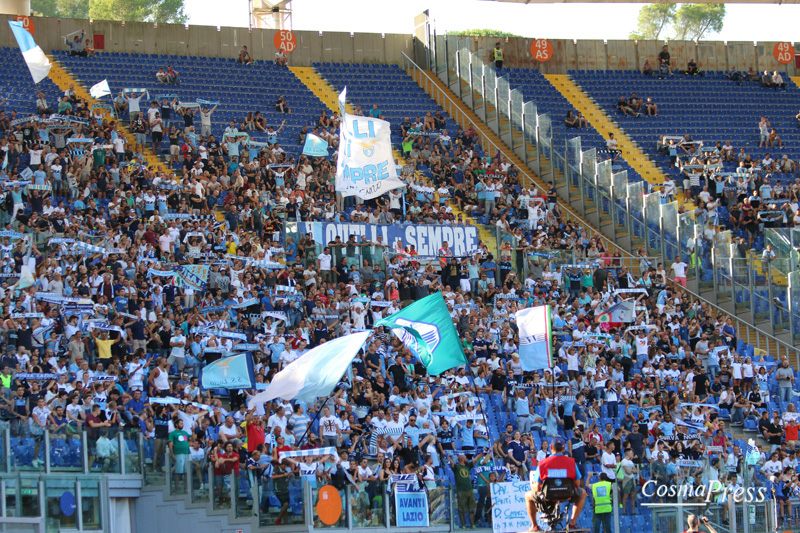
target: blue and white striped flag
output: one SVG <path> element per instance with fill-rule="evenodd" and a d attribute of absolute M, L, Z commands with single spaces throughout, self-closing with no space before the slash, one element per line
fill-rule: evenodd
<path fill-rule="evenodd" d="M 311 401 L 318 397 L 326 397 L 331 393 L 366 341 L 371 332 L 361 332 L 338 338 L 319 345 L 291 363 L 275 375 L 267 389 L 251 398 L 247 403 L 250 408 L 277 398 L 288 400 Z"/>
<path fill-rule="evenodd" d="M 52 66 L 49 60 L 43 51 L 35 42 L 30 32 L 24 28 L 23 23 L 19 21 L 9 21 L 9 24 L 19 46 L 23 57 L 34 81 L 37 85 L 42 80 L 47 77 Z"/>
<path fill-rule="evenodd" d="M 327 455 L 338 456 L 337 452 L 335 447 L 326 447 L 324 448 L 320 448 L 286 451 L 279 454 L 280 462 L 287 458 L 300 457 L 304 457 L 323 456 Z"/>

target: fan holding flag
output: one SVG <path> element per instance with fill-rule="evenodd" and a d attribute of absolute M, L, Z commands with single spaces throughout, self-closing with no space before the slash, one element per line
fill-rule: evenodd
<path fill-rule="evenodd" d="M 601 325 L 601 329 L 608 332 L 611 328 L 620 326 L 624 323 L 631 323 L 634 321 L 635 313 L 634 314 L 636 301 L 633 299 L 626 299 L 611 306 L 604 312 L 598 314 L 595 318 L 595 322 Z"/>

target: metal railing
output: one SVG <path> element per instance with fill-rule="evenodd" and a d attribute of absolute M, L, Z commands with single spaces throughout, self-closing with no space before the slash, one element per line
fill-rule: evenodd
<path fill-rule="evenodd" d="M 731 316 L 745 339 L 774 356 L 788 355 L 796 368 L 800 359 L 794 346 L 800 344 L 800 272 L 781 278 L 774 268 L 743 268 L 733 260 L 730 233 L 721 232 L 704 217 L 697 218 L 674 201 L 663 202 L 658 192 L 652 192 L 647 182 L 629 182 L 627 172 L 615 168 L 613 161 L 599 155 L 595 148 L 584 149 L 580 136 L 566 139 L 564 148 L 556 147 L 553 135 L 553 119 L 548 113 L 540 113 L 536 102 L 524 102 L 520 90 L 510 88 L 508 76 L 498 76 L 494 66 L 485 64 L 482 58 L 470 50 L 469 43 L 450 36 L 433 38 L 433 73 L 470 108 L 538 176 L 539 181 L 525 174 L 530 183 L 554 183 L 561 199 L 620 249 L 640 255 L 661 257 L 667 267 L 679 256 L 688 265 L 687 288 L 692 296 Z M 460 118 L 464 113 L 419 66 L 404 56 L 404 67 L 429 93 L 439 98 L 445 110 Z M 796 261 L 778 270 L 794 269 Z M 505 152 L 490 142 L 487 146 Z M 741 272 L 747 272 L 747 280 L 739 276 Z M 483 128 L 473 125 L 479 133 Z"/>
<path fill-rule="evenodd" d="M 416 64 L 413 60 L 403 53 L 403 69 L 430 95 L 434 98 L 448 115 L 457 123 L 463 127 L 471 125 L 479 136 L 481 145 L 487 153 L 492 154 L 500 153 L 506 160 L 510 160 L 506 144 L 497 144 L 484 131 L 482 125 L 476 123 L 448 93 L 423 69 Z M 597 228 L 587 224 L 585 220 L 567 204 L 562 204 L 564 219 L 595 235 L 600 237 L 608 248 L 612 249 L 612 253 L 617 256 L 628 256 L 629 252 L 604 235 L 598 232 Z M 536 187 L 543 191 L 547 190 L 544 181 L 529 173 L 526 168 L 519 168 L 523 186 L 528 188 Z M 515 156 L 519 155 L 515 152 Z"/>

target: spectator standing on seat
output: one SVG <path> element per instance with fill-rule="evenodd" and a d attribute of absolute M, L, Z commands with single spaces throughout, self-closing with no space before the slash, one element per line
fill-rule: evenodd
<path fill-rule="evenodd" d="M 201 134 L 204 139 L 208 139 L 211 134 L 211 116 L 219 104 L 213 106 L 210 110 L 205 106 L 201 109 L 200 113 L 201 123 Z"/>
<path fill-rule="evenodd" d="M 146 123 L 141 116 L 137 113 L 137 118 L 131 122 L 131 129 L 134 134 L 135 140 L 135 150 L 140 153 L 145 151 L 147 127 Z"/>
<path fill-rule="evenodd" d="M 129 119 L 132 123 L 137 119 L 141 111 L 140 104 L 142 98 L 144 97 L 145 93 L 130 93 L 130 95 L 122 93 L 125 100 L 128 108 L 129 114 Z"/>
<path fill-rule="evenodd" d="M 156 112 L 154 118 L 149 122 L 152 146 L 151 147 L 153 155 L 159 155 L 161 151 L 161 146 L 163 138 L 163 122 L 159 112 Z"/>
<path fill-rule="evenodd" d="M 667 45 L 664 45 L 661 51 L 658 56 L 660 64 L 665 64 L 670 70 L 671 75 L 671 57 Z"/>
<path fill-rule="evenodd" d="M 769 137 L 770 123 L 768 119 L 764 116 L 762 116 L 758 125 L 760 140 L 759 148 L 763 148 L 767 145 L 769 141 Z"/>
<path fill-rule="evenodd" d="M 194 124 L 194 115 L 198 110 L 198 108 L 191 108 L 187 107 L 179 106 L 177 112 L 182 118 L 184 122 L 184 135 L 188 135 L 190 132 Z"/>
<path fill-rule="evenodd" d="M 242 46 L 239 53 L 237 60 L 238 63 L 247 65 L 252 64 L 253 60 L 246 46 Z"/>
<path fill-rule="evenodd" d="M 776 372 L 776 378 L 778 382 L 778 398 L 780 402 L 790 402 L 793 393 L 794 371 L 789 365 L 788 359 L 784 359 L 780 364 Z"/>
<path fill-rule="evenodd" d="M 183 491 L 186 487 L 186 476 L 190 453 L 190 447 L 189 443 L 191 435 L 184 429 L 184 420 L 180 418 L 176 418 L 174 424 L 175 430 L 169 433 L 169 451 L 173 461 L 176 485 L 179 480 L 183 482 L 184 486 Z"/>
<path fill-rule="evenodd" d="M 458 462 L 454 462 L 450 455 L 446 456 L 453 470 L 456 483 L 457 505 L 457 510 L 462 528 L 467 528 L 467 518 L 474 520 L 477 504 L 471 480 L 471 470 L 477 461 L 482 459 L 485 453 L 481 453 L 475 457 L 473 461 L 468 461 L 466 455 L 462 454 L 458 456 Z M 472 523 L 473 529 L 476 525 Z"/>
<path fill-rule="evenodd" d="M 687 264 L 681 260 L 681 256 L 677 255 L 670 269 L 673 274 L 673 279 L 676 284 L 686 288 L 687 284 L 686 274 Z"/>
<path fill-rule="evenodd" d="M 502 71 L 504 59 L 504 54 L 500 42 L 497 42 L 491 52 L 490 57 L 490 61 L 494 62 L 497 74 Z"/>
<path fill-rule="evenodd" d="M 65 39 L 65 43 L 70 49 L 70 56 L 79 56 L 86 57 L 87 54 L 84 48 L 83 42 L 83 38 L 85 35 L 85 30 L 81 30 L 80 34 L 75 36 L 71 41 Z"/>

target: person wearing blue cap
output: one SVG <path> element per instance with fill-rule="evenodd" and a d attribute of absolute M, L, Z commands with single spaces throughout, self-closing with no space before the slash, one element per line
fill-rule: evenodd
<path fill-rule="evenodd" d="M 531 472 L 531 486 L 532 490 L 526 493 L 526 505 L 532 525 L 530 531 L 539 531 L 536 518 L 537 513 L 544 505 L 568 501 L 572 503 L 571 513 L 569 518 L 568 529 L 575 529 L 577 520 L 584 506 L 586 498 L 586 492 L 580 487 L 581 473 L 572 457 L 564 455 L 566 443 L 563 437 L 558 436 L 551 438 L 550 447 L 552 455 L 539 462 L 537 470 Z M 565 483 L 564 480 L 569 480 L 573 483 Z"/>

